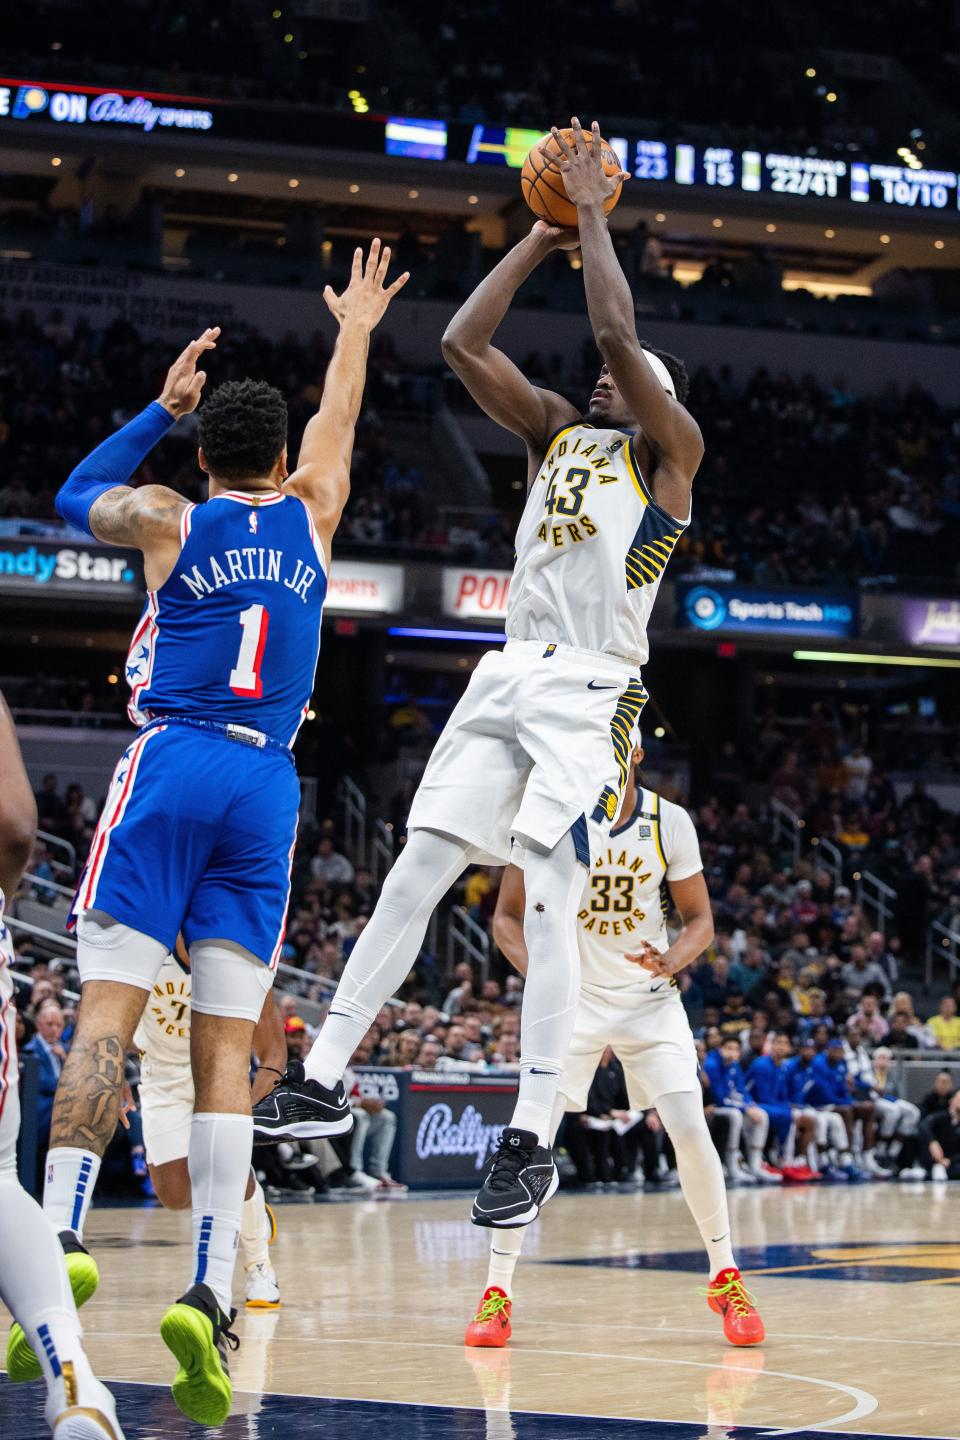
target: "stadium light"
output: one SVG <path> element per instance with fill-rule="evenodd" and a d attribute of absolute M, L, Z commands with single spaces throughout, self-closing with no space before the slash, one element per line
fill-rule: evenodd
<path fill-rule="evenodd" d="M 793 652 L 793 660 L 848 664 L 883 665 L 911 668 L 960 668 L 960 659 L 953 659 L 929 657 L 880 655 L 837 651 L 816 651 L 798 650 Z"/>

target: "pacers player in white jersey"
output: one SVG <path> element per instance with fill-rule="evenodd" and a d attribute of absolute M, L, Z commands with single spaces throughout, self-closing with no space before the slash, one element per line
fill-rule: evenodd
<path fill-rule="evenodd" d="M 745 1289 L 733 1255 L 722 1166 L 706 1123 L 694 1041 L 674 976 L 700 956 L 713 937 L 713 921 L 694 824 L 685 810 L 637 784 L 632 767 L 617 822 L 592 866 L 582 894 L 577 920 L 581 965 L 581 997 L 551 1125 L 551 1143 L 565 1111 L 582 1112 L 602 1054 L 611 1045 L 624 1068 L 631 1110 L 655 1109 L 675 1148 L 683 1193 L 707 1251 L 711 1281 L 706 1291 L 710 1307 L 722 1315 L 726 1339 L 736 1345 L 754 1345 L 764 1338 L 763 1325 Z M 465 1338 L 467 1346 L 502 1347 L 510 1337 L 513 1275 L 526 1231 L 515 1227 L 492 1232 L 487 1288 Z M 525 903 L 522 847 L 515 847 L 514 860 L 503 876 L 493 930 L 503 952 L 522 974 L 528 966 L 523 924 Z M 666 924 L 667 890 L 681 920 L 681 928 L 671 944 Z M 644 753 L 638 744 L 631 760 L 639 767 Z"/>
<path fill-rule="evenodd" d="M 586 416 L 562 396 L 534 387 L 490 340 L 522 282 L 555 247 L 578 239 L 540 224 L 490 273 L 454 318 L 444 338 L 444 356 L 483 409 L 527 444 L 529 492 L 517 535 L 505 650 L 484 655 L 431 757 L 409 816 L 410 839 L 386 883 L 379 905 L 350 957 L 325 1024 L 304 1066 L 292 1068 L 281 1086 L 254 1111 L 258 1136 L 316 1136 L 350 1128 L 341 1074 L 383 1002 L 402 984 L 416 960 L 433 907 L 469 864 L 509 862 L 512 836 L 524 842 L 529 968 L 523 1007 L 518 1105 L 471 1214 L 475 1223 L 490 1226 L 526 1225 L 555 1190 L 558 1179 L 547 1139 L 580 991 L 576 920 L 585 871 L 605 845 L 626 781 L 632 732 L 646 699 L 641 673 L 648 654 L 647 625 L 661 577 L 690 516 L 692 481 L 704 450 L 699 429 L 682 404 L 688 384 L 681 362 L 645 351 L 636 337 L 632 296 L 615 254 L 601 206 L 613 183 L 603 175 L 598 148 L 584 140 L 575 121 L 578 144 L 563 160 L 567 190 L 578 206 L 587 306 L 604 365 Z"/>
<path fill-rule="evenodd" d="M 12 940 L 3 918 L 6 895 L 14 896 L 36 834 L 36 809 L 9 709 L 0 695 L 0 985 L 0 1299 L 21 1326 L 40 1358 L 36 1373 L 44 1379 L 47 1391 L 46 1418 L 55 1440 L 123 1440 L 112 1396 L 93 1374 L 83 1346 L 83 1337 L 64 1255 L 54 1229 L 40 1207 L 19 1183 L 17 1169 L 17 1142 L 20 1125 L 19 1076 L 16 1045 Z M 23 1434 L 27 1426 L 22 1401 L 12 1403 L 8 1392 L 5 1403 L 0 1403 L 0 1435 Z"/>
<path fill-rule="evenodd" d="M 165 1208 L 188 1209 L 192 1203 L 188 1159 L 195 1090 L 190 1062 L 191 979 L 189 965 L 180 953 L 168 956 L 160 970 L 133 1038 L 141 1054 L 140 1110 L 150 1175 L 158 1198 Z M 255 1174 L 251 1168 L 242 1213 L 239 1241 L 244 1278 L 244 1297 L 247 1308 L 270 1309 L 280 1306 L 280 1290 L 267 1251 L 276 1234 L 275 1218 Z M 253 1035 L 253 1053 L 259 1063 L 250 1098 L 254 1103 L 273 1086 L 273 1076 L 282 1072 L 287 1052 L 279 1011 L 272 992 L 265 997 L 262 1013 Z"/>

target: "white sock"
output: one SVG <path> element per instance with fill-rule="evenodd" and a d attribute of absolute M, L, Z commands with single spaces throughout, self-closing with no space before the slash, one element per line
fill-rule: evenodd
<path fill-rule="evenodd" d="M 188 1162 L 192 1193 L 194 1283 L 205 1283 L 213 1292 L 221 1309 L 229 1316 L 231 1306 L 232 1282 L 240 1230 L 244 1196 L 248 1181 L 252 1151 L 253 1123 L 251 1115 L 196 1113 L 192 1118 Z"/>
<path fill-rule="evenodd" d="M 35 1200 L 22 1187 L 16 1177 L 15 1155 L 11 1150 L 0 1171 L 0 1297 L 21 1326 L 37 1356 L 49 1389 L 58 1378 L 61 1362 L 83 1356 L 80 1324 L 56 1231 Z"/>
<path fill-rule="evenodd" d="M 510 1123 L 512 1127 L 536 1132 L 539 1145 L 550 1145 L 550 1126 L 555 1102 L 557 1098 L 561 1068 L 547 1057 L 525 1056 L 521 1061 L 517 1103 Z"/>
<path fill-rule="evenodd" d="M 350 955 L 323 1026 L 305 1062 L 306 1076 L 329 1088 L 335 1086 L 383 1003 L 399 990 L 417 960 L 434 907 L 470 862 L 475 851 L 463 842 L 425 830 L 415 830 L 387 878 L 373 914 Z"/>
<path fill-rule="evenodd" d="M 88 1150 L 71 1147 L 55 1147 L 48 1151 L 46 1163 L 46 1176 L 43 1199 L 43 1210 L 56 1231 L 71 1230 L 82 1242 L 85 1223 L 101 1166 L 101 1157 Z"/>
<path fill-rule="evenodd" d="M 255 1180 L 253 1194 L 243 1202 L 239 1243 L 243 1253 L 242 1262 L 245 1270 L 257 1264 L 265 1264 L 269 1266 L 268 1247 L 268 1225 L 264 1193 L 259 1181 Z"/>
<path fill-rule="evenodd" d="M 703 1111 L 700 1091 L 669 1093 L 656 1098 L 657 1111 L 676 1152 L 677 1168 L 683 1194 L 707 1251 L 711 1276 L 736 1264 L 732 1248 L 727 1198 L 721 1163 L 711 1138 Z"/>
<path fill-rule="evenodd" d="M 512 1284 L 514 1272 L 522 1250 L 526 1227 L 520 1228 L 506 1228 L 494 1231 L 491 1237 L 491 1246 L 487 1282 L 487 1288 L 498 1287 L 509 1297 L 512 1293 Z"/>
<path fill-rule="evenodd" d="M 529 845 L 524 868 L 525 892 L 524 934 L 528 953 L 528 967 L 521 1018 L 521 1062 L 517 1104 L 510 1125 L 536 1133 L 540 1145 L 549 1145 L 551 1116 L 558 1091 L 560 1074 L 569 1048 L 579 998 L 580 961 L 575 922 L 586 873 L 577 857 L 571 835 L 564 834 L 551 851 Z"/>

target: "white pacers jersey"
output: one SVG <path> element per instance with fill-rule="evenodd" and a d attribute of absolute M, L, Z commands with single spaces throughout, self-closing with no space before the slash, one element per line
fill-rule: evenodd
<path fill-rule="evenodd" d="M 656 994 L 671 982 L 624 958 L 643 939 L 663 954 L 669 944 L 665 917 L 667 906 L 663 887 L 666 881 L 678 881 L 699 873 L 703 869 L 695 827 L 687 811 L 648 790 L 640 790 L 632 818 L 611 832 L 587 880 L 578 917 L 578 936 L 581 959 L 581 983 L 584 994 L 617 1006 L 643 995 Z"/>
<path fill-rule="evenodd" d="M 142 1072 L 148 1076 L 153 1065 L 174 1066 L 190 1070 L 190 1019 L 191 975 L 169 954 L 160 970 L 134 1035 L 134 1044 L 142 1053 Z"/>
<path fill-rule="evenodd" d="M 689 521 L 672 518 L 655 503 L 635 462 L 632 436 L 621 430 L 597 428 L 579 421 L 559 431 L 550 442 L 543 464 L 529 492 L 516 537 L 516 562 L 510 587 L 506 629 L 508 638 L 556 643 L 620 657 L 641 666 L 648 658 L 647 627 L 662 575 L 675 545 Z"/>

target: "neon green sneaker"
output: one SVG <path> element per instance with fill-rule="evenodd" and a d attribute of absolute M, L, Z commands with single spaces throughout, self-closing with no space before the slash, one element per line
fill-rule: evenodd
<path fill-rule="evenodd" d="M 75 1303 L 78 1309 L 92 1297 L 99 1285 L 99 1271 L 94 1259 L 70 1230 L 59 1233 L 59 1237 Z M 15 1322 L 7 1337 L 6 1366 L 10 1382 L 19 1383 L 40 1379 L 42 1372 L 39 1362 L 21 1326 Z"/>
<path fill-rule="evenodd" d="M 210 1288 L 204 1284 L 195 1284 L 164 1314 L 160 1327 L 161 1338 L 179 1362 L 179 1368 L 172 1384 L 173 1398 L 181 1412 L 190 1419 L 206 1426 L 221 1426 L 228 1417 L 232 1400 L 232 1387 L 229 1375 L 227 1347 L 236 1350 L 240 1340 L 229 1328 L 236 1313 L 224 1314 Z"/>

